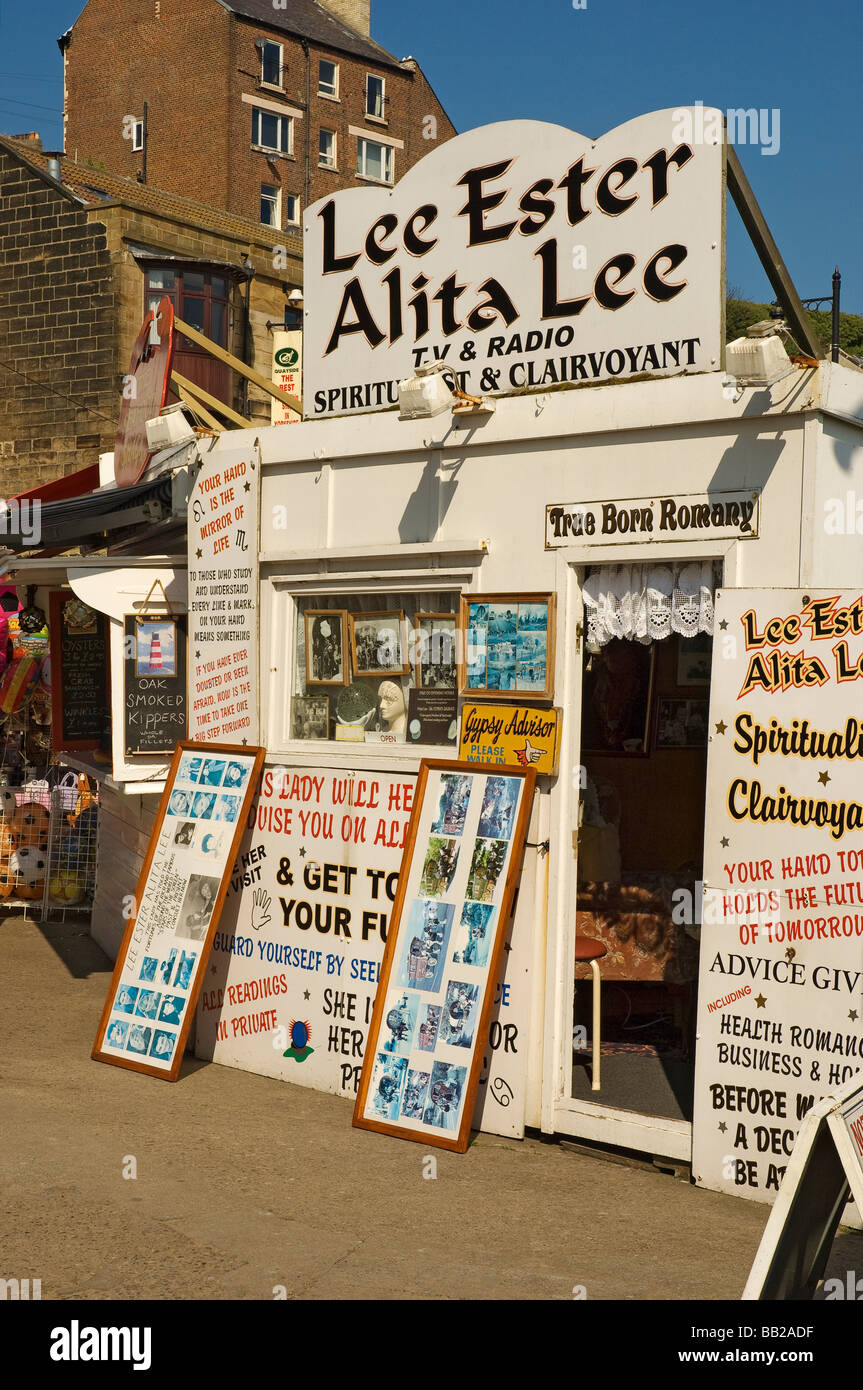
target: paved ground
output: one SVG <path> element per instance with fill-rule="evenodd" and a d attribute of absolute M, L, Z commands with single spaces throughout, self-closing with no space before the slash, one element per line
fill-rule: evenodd
<path fill-rule="evenodd" d="M 0 921 L 0 1230 L 3 1234 L 1 1278 L 42 1278 L 42 1299 L 270 1299 L 280 1284 L 292 1299 L 570 1300 L 577 1285 L 593 1300 L 710 1300 L 739 1297 L 766 1220 L 766 1207 L 697 1189 L 665 1175 L 580 1155 L 535 1139 L 520 1143 L 482 1135 L 464 1157 L 438 1151 L 436 1180 L 424 1179 L 425 1149 L 352 1128 L 350 1103 L 291 1085 L 188 1059 L 180 1083 L 172 1085 L 90 1061 L 89 1054 L 109 979 L 109 962 L 78 925 L 42 927 L 16 917 Z M 863 1271 L 863 1237 L 848 1234 L 836 1242 L 830 1272 Z M 137 1161 L 137 1179 L 122 1178 L 128 1155 Z"/>

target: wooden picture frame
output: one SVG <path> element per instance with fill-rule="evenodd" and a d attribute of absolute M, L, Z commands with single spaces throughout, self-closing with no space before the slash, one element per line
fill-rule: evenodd
<path fill-rule="evenodd" d="M 304 696 L 294 696 L 291 703 L 291 738 L 309 741 L 327 740 L 330 736 L 329 727 L 332 718 L 331 697 L 325 693 L 315 692 Z M 324 732 L 307 734 L 297 731 L 299 723 L 304 720 L 306 714 L 316 717 L 319 721 L 323 718 Z M 317 707 L 316 715 L 312 707 Z"/>
<path fill-rule="evenodd" d="M 123 619 L 123 674 L 124 678 L 123 731 L 124 757 L 172 754 L 177 743 L 186 739 L 188 730 L 187 632 L 186 613 L 139 619 L 138 615 L 126 614 Z M 172 629 L 172 643 L 165 645 L 165 652 L 154 653 L 152 639 L 144 648 L 143 643 L 154 635 L 147 630 L 154 627 L 159 633 Z M 158 659 L 172 650 L 174 659 L 167 662 L 168 669 L 158 669 Z M 149 660 L 140 660 L 145 649 L 148 659 L 157 656 L 156 666 Z"/>
<path fill-rule="evenodd" d="M 134 898 L 136 911 L 128 922 L 114 968 L 91 1054 L 92 1059 L 171 1081 L 177 1080 L 204 979 L 207 960 L 264 762 L 265 749 L 239 745 L 182 742 L 174 751 Z"/>
<path fill-rule="evenodd" d="M 510 697 L 519 701 L 552 701 L 554 696 L 556 628 L 556 594 L 549 593 L 461 594 L 459 617 L 459 693 L 473 699 Z"/>
<path fill-rule="evenodd" d="M 49 622 L 52 676 L 51 690 L 52 720 L 51 726 L 52 748 L 56 751 L 80 751 L 97 749 L 101 746 L 104 729 L 109 725 L 111 716 L 110 637 L 109 618 L 104 614 L 92 609 L 94 616 L 92 626 L 77 633 L 67 620 L 67 609 L 71 604 L 83 609 L 87 607 L 71 590 L 56 590 L 49 593 Z"/>
<path fill-rule="evenodd" d="M 350 662 L 347 635 L 347 612 L 342 609 L 308 609 L 304 611 L 306 686 L 341 687 L 350 683 Z M 340 661 L 337 667 L 334 658 L 335 653 L 332 644 L 332 633 L 328 634 L 321 630 L 327 623 L 338 631 Z"/>
<path fill-rule="evenodd" d="M 353 677 L 382 680 L 395 676 L 400 677 L 410 673 L 406 637 L 406 621 L 403 609 L 348 614 L 350 628 L 351 666 Z M 389 633 L 394 630 L 398 636 L 398 660 L 383 664 L 369 665 L 368 658 L 373 650 L 378 658 L 383 653 L 384 659 L 391 645 L 389 641 L 382 642 L 379 633 L 384 632 Z M 367 636 L 362 630 L 358 636 L 358 630 L 370 624 L 376 632 Z"/>
<path fill-rule="evenodd" d="M 613 639 L 597 653 L 585 655 L 582 696 L 582 754 L 613 757 L 646 757 L 650 755 L 655 671 L 655 644 L 646 645 L 624 639 Z M 603 683 L 607 694 L 615 696 L 615 710 L 609 713 L 609 701 L 603 693 Z M 624 707 L 624 696 L 628 690 L 628 707 Z"/>
<path fill-rule="evenodd" d="M 445 760 L 422 760 L 368 1037 L 353 1119 L 355 1126 L 458 1152 L 467 1150 L 484 1050 L 494 1010 L 496 990 L 533 801 L 536 774 L 532 768 L 511 769 Z"/>
<path fill-rule="evenodd" d="M 657 703 L 655 749 L 660 750 L 706 748 L 708 741 L 708 722 L 709 702 L 707 698 L 686 699 L 660 697 Z"/>
<path fill-rule="evenodd" d="M 458 691 L 458 677 L 459 615 L 453 612 L 415 612 L 412 630 L 415 686 L 416 690 L 431 689 Z M 428 680 L 423 677 L 423 658 L 426 636 L 432 639 L 432 655 L 434 655 L 434 632 L 424 633 L 423 628 L 424 623 L 439 625 L 452 640 L 451 661 L 439 665 L 452 668 L 452 679 Z"/>

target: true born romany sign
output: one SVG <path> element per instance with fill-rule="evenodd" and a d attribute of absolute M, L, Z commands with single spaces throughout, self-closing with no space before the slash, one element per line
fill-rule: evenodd
<path fill-rule="evenodd" d="M 746 539 L 758 536 L 760 495 L 758 491 L 688 495 L 670 495 L 665 497 L 550 504 L 546 508 L 545 549 L 564 547 L 583 541 L 612 544 L 639 541 L 676 541 L 706 537 L 713 539 Z"/>
<path fill-rule="evenodd" d="M 205 460 L 197 477 L 188 505 L 189 659 L 189 732 L 197 740 L 254 743 L 258 736 L 257 679 L 258 645 L 258 525 L 260 480 L 259 451 L 257 445 L 218 451 L 214 458 Z"/>
<path fill-rule="evenodd" d="M 720 590 L 716 601 L 708 763 L 692 1171 L 699 1185 L 762 1201 L 775 1199 L 801 1122 L 813 1102 L 847 1081 L 863 1067 L 863 803 L 860 799 L 863 733 L 860 705 L 863 676 L 863 595 L 859 592 L 776 590 Z"/>
<path fill-rule="evenodd" d="M 305 309 L 305 413 L 309 419 L 381 409 L 398 404 L 398 382 L 439 359 L 453 367 L 464 390 L 491 395 L 627 377 L 715 371 L 720 367 L 724 267 L 722 123 L 703 108 L 682 108 L 645 114 L 593 140 L 560 126 L 532 121 L 503 122 L 474 130 L 442 144 L 414 166 L 394 188 L 349 189 L 318 201 L 307 210 L 304 223 Z"/>

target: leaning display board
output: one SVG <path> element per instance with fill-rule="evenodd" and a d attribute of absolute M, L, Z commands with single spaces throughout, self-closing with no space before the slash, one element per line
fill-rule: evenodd
<path fill-rule="evenodd" d="M 742 1296 L 743 1301 L 770 1300 L 798 1300 L 812 1297 L 823 1274 L 838 1225 L 850 1193 L 863 1211 L 863 1084 L 858 1073 L 833 1095 L 825 1098 L 810 1110 L 798 1135 L 780 1192 L 774 1205 Z"/>
<path fill-rule="evenodd" d="M 535 781 L 534 769 L 480 771 L 474 763 L 422 761 L 354 1114 L 354 1125 L 460 1152 L 467 1149 L 485 1039 L 488 1034 L 505 935 L 522 858 Z"/>
<path fill-rule="evenodd" d="M 123 941 L 118 955 L 91 1056 L 96 1060 L 176 1081 L 203 980 L 203 971 L 221 912 L 230 874 L 259 781 L 265 750 L 232 745 L 183 743 L 176 746 Z"/>
<path fill-rule="evenodd" d="M 173 753 L 176 744 L 187 737 L 187 643 L 185 614 L 170 614 L 163 616 L 124 615 L 124 756 Z"/>

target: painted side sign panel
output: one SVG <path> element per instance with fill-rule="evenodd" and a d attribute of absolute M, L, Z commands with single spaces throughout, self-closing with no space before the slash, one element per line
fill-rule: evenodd
<path fill-rule="evenodd" d="M 723 590 L 717 596 L 710 717 L 692 1170 L 699 1185 L 762 1201 L 776 1198 L 801 1121 L 814 1102 L 863 1069 L 863 717 L 859 714 L 863 674 L 863 596 L 859 591 Z"/>
<path fill-rule="evenodd" d="M 631 121 L 594 140 L 557 125 L 531 121 L 502 122 L 473 130 L 436 147 L 393 187 L 379 186 L 343 191 L 314 203 L 304 214 L 304 407 L 306 419 L 379 410 L 398 404 L 398 381 L 438 359 L 452 366 L 469 393 L 504 394 L 571 384 L 719 369 L 723 288 L 723 138 L 720 112 L 694 107 L 654 112 Z"/>
<path fill-rule="evenodd" d="M 552 775 L 556 773 L 561 723 L 561 710 L 557 708 L 544 709 L 515 705 L 476 704 L 464 702 L 461 711 L 459 757 L 464 761 L 494 764 L 510 767 L 533 767 L 538 775 Z"/>

